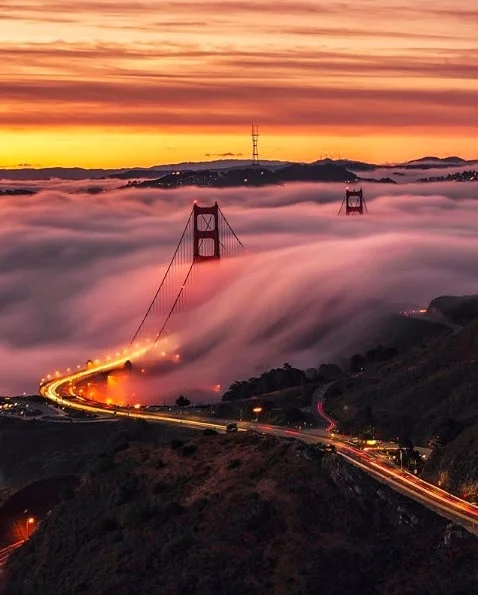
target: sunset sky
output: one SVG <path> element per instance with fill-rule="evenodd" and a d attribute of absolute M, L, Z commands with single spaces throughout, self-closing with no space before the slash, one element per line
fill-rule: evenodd
<path fill-rule="evenodd" d="M 478 158 L 478 10 L 470 0 L 261 0 L 139 0 L 0 0 L 0 130 L 0 167 L 66 165 L 114 167 L 233 157 L 250 157 L 250 121 L 260 123 L 260 155 L 265 159 L 315 160 L 324 156 L 353 158 L 381 162 L 409 159 L 431 154 Z"/>

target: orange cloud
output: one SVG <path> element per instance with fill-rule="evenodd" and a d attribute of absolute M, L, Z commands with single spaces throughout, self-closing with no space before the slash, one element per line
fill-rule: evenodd
<path fill-rule="evenodd" d="M 478 126 L 476 117 L 477 67 L 476 30 L 468 0 L 440 0 L 427 10 L 410 0 L 360 0 L 345 7 L 340 1 L 283 0 L 258 3 L 248 0 L 170 1 L 80 0 L 66 9 L 64 1 L 0 0 L 0 13 L 4 22 L 0 39 L 0 132 L 18 140 L 35 135 L 38 141 L 25 144 L 23 161 L 47 161 L 50 148 L 39 140 L 71 130 L 89 131 L 96 140 L 107 130 L 121 134 L 184 135 L 187 131 L 201 136 L 205 146 L 208 136 L 245 134 L 251 120 L 258 121 L 270 137 L 298 139 L 304 135 L 335 138 L 343 154 L 351 150 L 357 134 L 390 140 L 379 153 L 390 160 L 398 156 L 396 138 L 410 132 L 426 141 L 436 137 L 465 140 Z M 242 152 L 244 147 L 225 142 L 210 149 L 216 153 Z M 449 147 L 449 152 L 470 155 L 471 147 L 460 144 Z M 75 154 L 79 165 L 86 163 L 86 143 Z M 305 150 L 282 158 L 315 159 Z M 147 163 L 150 153 L 139 151 L 139 162 Z M 182 157 L 189 160 L 188 146 L 184 143 Z M 43 155 L 38 155 L 37 145 L 43 145 Z"/>

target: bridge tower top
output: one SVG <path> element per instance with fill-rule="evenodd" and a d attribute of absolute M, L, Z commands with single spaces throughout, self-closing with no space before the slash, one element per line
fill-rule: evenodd
<path fill-rule="evenodd" d="M 202 207 L 195 203 L 193 209 L 193 261 L 197 263 L 206 261 L 219 259 L 221 255 L 220 249 L 219 218 L 219 208 L 216 201 L 213 206 L 207 207 Z"/>
<path fill-rule="evenodd" d="M 345 213 L 345 215 L 362 215 L 368 211 L 365 199 L 362 188 L 355 190 L 351 190 L 347 188 L 344 200 L 339 211 L 339 215 Z"/>

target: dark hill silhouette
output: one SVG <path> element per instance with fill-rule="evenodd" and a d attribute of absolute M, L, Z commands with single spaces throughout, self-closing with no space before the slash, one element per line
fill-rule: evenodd
<path fill-rule="evenodd" d="M 329 164 L 339 166 L 355 172 L 370 171 L 375 169 L 380 166 L 374 164 L 358 161 L 343 159 L 334 160 L 327 158 L 314 162 L 314 165 L 325 165 Z"/>
<path fill-rule="evenodd" d="M 357 180 L 356 174 L 341 167 L 331 164 L 319 165 L 291 164 L 275 170 L 271 170 L 264 167 L 258 166 L 217 171 L 212 170 L 192 171 L 177 171 L 166 174 L 159 178 L 142 182 L 133 182 L 128 185 L 138 188 L 173 188 L 186 186 L 213 187 L 261 186 L 279 184 L 290 182 L 353 182 Z"/>
<path fill-rule="evenodd" d="M 281 180 L 285 182 L 309 181 L 316 182 L 323 181 L 332 182 L 349 182 L 357 180 L 357 176 L 344 168 L 334 164 L 314 164 L 310 165 L 300 164 L 293 164 L 280 169 L 277 173 Z"/>
<path fill-rule="evenodd" d="M 467 296 L 441 296 L 432 300 L 428 308 L 428 313 L 432 316 L 440 316 L 452 323 L 460 325 L 465 325 L 478 318 L 478 295 L 471 295 Z"/>

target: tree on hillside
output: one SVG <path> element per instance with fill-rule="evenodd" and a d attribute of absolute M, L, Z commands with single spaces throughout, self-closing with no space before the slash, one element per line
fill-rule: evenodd
<path fill-rule="evenodd" d="M 291 408 L 286 411 L 286 419 L 288 423 L 303 423 L 306 419 L 306 417 L 304 413 L 298 408 Z"/>
<path fill-rule="evenodd" d="M 376 419 L 371 407 L 367 405 L 364 410 L 362 414 L 362 427 L 361 434 L 363 438 L 368 439 L 374 439 L 375 435 L 375 431 Z"/>
<path fill-rule="evenodd" d="M 441 447 L 456 438 L 463 428 L 463 426 L 455 419 L 448 417 L 442 417 L 435 420 L 430 429 L 432 436 L 430 443 L 433 447 Z"/>
<path fill-rule="evenodd" d="M 224 400 L 244 399 L 285 389 L 304 385 L 306 382 L 306 377 L 304 372 L 285 363 L 282 368 L 275 368 L 261 374 L 260 378 L 252 377 L 244 381 L 235 381 L 224 394 L 222 398 Z"/>
<path fill-rule="evenodd" d="M 182 395 L 180 395 L 176 401 L 176 405 L 179 407 L 186 407 L 190 405 L 190 400 L 189 400 L 185 397 Z"/>
<path fill-rule="evenodd" d="M 359 372 L 363 370 L 365 365 L 365 360 L 362 355 L 358 354 L 356 354 L 351 358 L 350 362 L 350 366 L 352 373 L 356 373 Z"/>
<path fill-rule="evenodd" d="M 341 369 L 335 364 L 321 364 L 318 371 L 319 375 L 327 381 L 331 381 L 339 379 L 342 375 Z"/>
<path fill-rule="evenodd" d="M 414 449 L 414 446 L 410 438 L 411 437 L 402 437 L 402 435 L 399 439 L 399 448 L 406 451 L 410 453 L 412 453 Z"/>

